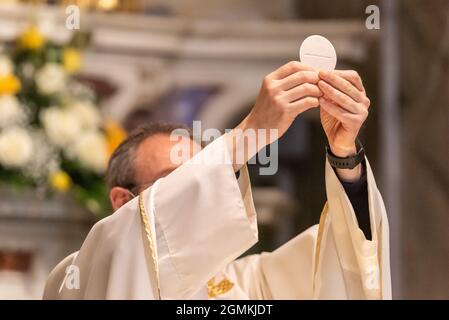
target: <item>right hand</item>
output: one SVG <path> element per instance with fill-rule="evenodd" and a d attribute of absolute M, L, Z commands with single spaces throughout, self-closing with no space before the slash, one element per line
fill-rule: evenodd
<path fill-rule="evenodd" d="M 319 106 L 319 97 L 323 95 L 317 84 L 319 80 L 318 72 L 314 71 L 311 67 L 297 61 L 291 61 L 268 75 L 264 79 L 254 107 L 242 123 L 242 128 L 261 129 L 277 129 L 278 133 L 276 137 L 270 136 L 268 143 L 273 142 L 284 134 L 298 115 L 307 110 Z"/>
<path fill-rule="evenodd" d="M 298 115 L 306 110 L 320 106 L 318 98 L 323 95 L 317 84 L 320 79 L 318 73 L 311 68 L 297 61 L 292 61 L 282 66 L 264 78 L 258 97 L 254 106 L 246 118 L 227 136 L 228 146 L 233 159 L 240 159 L 244 161 L 238 161 L 234 160 L 233 166 L 235 171 L 237 171 L 262 148 L 280 138 L 287 130 Z M 247 130 L 251 130 L 255 131 L 256 141 L 247 141 L 241 133 Z M 260 133 L 259 129 L 265 129 L 266 136 L 260 137 Z M 275 134 L 271 134 L 271 129 L 274 129 Z"/>

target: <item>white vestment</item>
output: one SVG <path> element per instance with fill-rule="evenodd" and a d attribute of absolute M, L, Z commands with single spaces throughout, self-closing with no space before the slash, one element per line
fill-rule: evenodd
<path fill-rule="evenodd" d="M 216 299 L 391 299 L 388 223 L 384 205 L 367 160 L 367 177 L 372 240 L 367 240 L 358 225 L 355 213 L 343 187 L 329 163 L 325 164 L 327 201 L 318 226 L 313 226 L 273 252 L 254 255 L 235 260 L 258 241 L 257 218 L 252 198 L 249 177 L 245 166 L 237 181 L 223 137 L 213 142 L 191 160 L 160 180 L 142 194 L 148 221 L 146 226 L 139 211 L 139 198 L 133 199 L 113 214 L 95 224 L 79 251 L 64 259 L 52 272 L 48 278 L 44 294 L 45 299 Z M 207 163 L 197 164 L 199 159 L 206 159 Z M 148 232 L 154 235 L 149 240 Z"/>

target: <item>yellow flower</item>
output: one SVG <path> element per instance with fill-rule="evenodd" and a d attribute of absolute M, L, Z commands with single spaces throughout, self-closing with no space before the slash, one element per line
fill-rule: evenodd
<path fill-rule="evenodd" d="M 11 74 L 0 78 L 0 96 L 3 95 L 14 95 L 21 90 L 21 85 L 19 79 L 15 76 Z"/>
<path fill-rule="evenodd" d="M 38 50 L 39 49 L 44 45 L 45 41 L 44 37 L 42 35 L 39 30 L 36 26 L 31 26 L 23 32 L 19 38 L 19 46 L 24 49 L 34 50 Z"/>
<path fill-rule="evenodd" d="M 52 188 L 60 192 L 64 192 L 68 190 L 71 186 L 72 182 L 70 176 L 64 171 L 60 170 L 52 174 L 50 178 L 50 183 Z"/>
<path fill-rule="evenodd" d="M 70 48 L 65 48 L 63 51 L 63 63 L 65 70 L 69 73 L 74 73 L 78 71 L 81 67 L 82 62 L 82 58 L 80 53 L 77 49 L 69 47 Z"/>
<path fill-rule="evenodd" d="M 120 124 L 114 121 L 110 120 L 105 122 L 104 128 L 105 128 L 108 147 L 108 155 L 110 156 L 120 144 L 120 143 L 126 139 L 127 135 L 126 131 L 122 128 Z"/>

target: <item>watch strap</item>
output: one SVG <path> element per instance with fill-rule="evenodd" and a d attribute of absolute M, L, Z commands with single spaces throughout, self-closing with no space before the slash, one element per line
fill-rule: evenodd
<path fill-rule="evenodd" d="M 365 156 L 365 154 L 363 146 L 359 140 L 357 138 L 356 143 L 357 152 L 355 155 L 343 158 L 335 156 L 328 145 L 326 145 L 326 152 L 327 158 L 331 166 L 335 168 L 344 169 L 352 169 L 354 168 L 364 160 Z"/>

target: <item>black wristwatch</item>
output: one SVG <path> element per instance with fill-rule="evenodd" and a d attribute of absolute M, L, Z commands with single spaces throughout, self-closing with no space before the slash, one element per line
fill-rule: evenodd
<path fill-rule="evenodd" d="M 357 138 L 356 143 L 357 153 L 353 156 L 343 158 L 335 156 L 331 151 L 329 146 L 327 144 L 326 147 L 326 154 L 329 162 L 331 166 L 335 168 L 346 169 L 352 169 L 354 168 L 364 160 L 365 156 L 365 154 L 363 146 L 359 140 Z"/>

